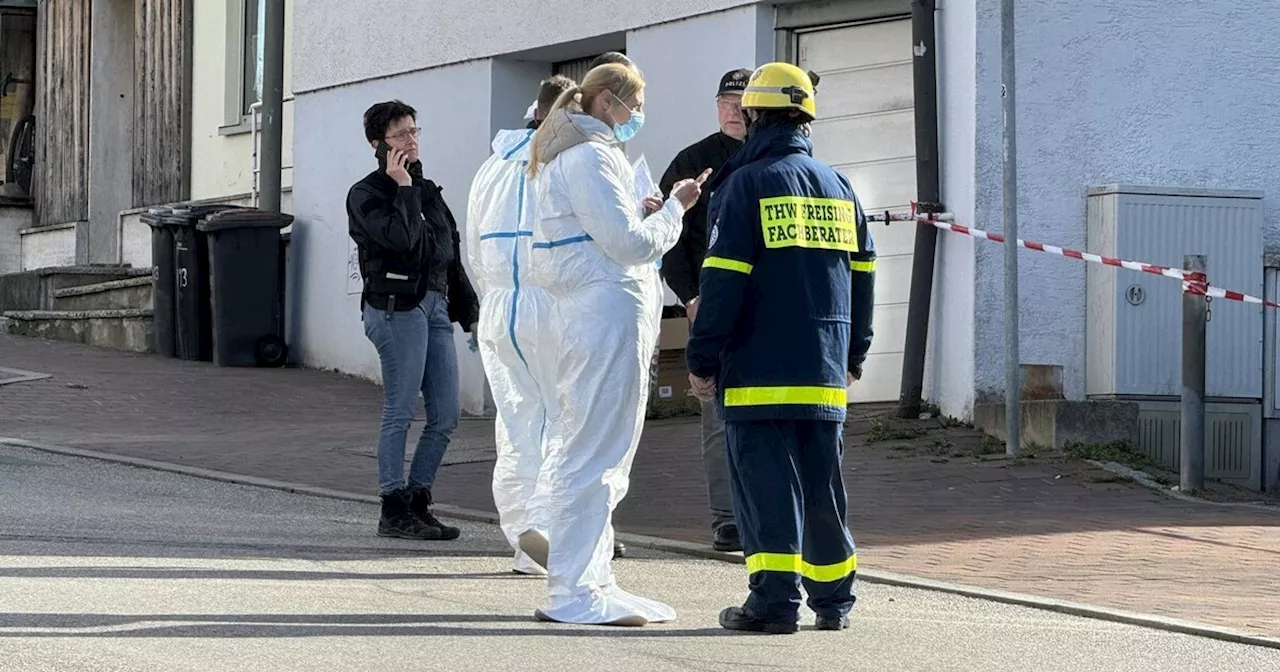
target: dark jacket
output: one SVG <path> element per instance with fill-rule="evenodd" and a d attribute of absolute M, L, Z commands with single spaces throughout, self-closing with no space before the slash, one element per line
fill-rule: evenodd
<path fill-rule="evenodd" d="M 683 304 L 698 296 L 701 265 L 706 252 L 707 220 L 707 207 L 710 200 L 710 190 L 704 190 L 697 203 L 684 214 L 681 237 L 676 245 L 664 255 L 660 273 Z M 680 151 L 673 160 L 658 183 L 664 198 L 668 198 L 675 183 L 684 179 L 694 178 L 710 167 L 717 174 L 743 143 L 719 131 Z"/>
<path fill-rule="evenodd" d="M 755 133 L 727 165 L 715 186 L 710 208 L 712 226 L 700 286 L 699 310 L 686 351 L 689 371 L 699 377 L 715 377 L 725 421 L 780 419 L 843 421 L 846 410 L 846 371 L 858 374 L 870 343 L 875 252 L 862 210 L 846 178 L 813 157 L 811 141 L 791 125 L 775 125 Z"/>
<path fill-rule="evenodd" d="M 407 311 L 415 308 L 430 290 L 440 292 L 446 299 L 450 319 L 468 330 L 478 319 L 479 309 L 477 296 L 461 263 L 460 238 L 455 219 L 440 194 L 443 189 L 420 175 L 420 163 L 411 168 L 414 184 L 402 188 L 382 170 L 375 170 L 351 187 L 347 199 L 350 236 L 358 245 L 360 268 L 365 283 L 361 301 L 381 310 Z"/>

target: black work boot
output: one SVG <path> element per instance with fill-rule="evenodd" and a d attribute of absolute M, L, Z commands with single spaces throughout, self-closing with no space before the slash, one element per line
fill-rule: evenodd
<path fill-rule="evenodd" d="M 437 540 L 442 538 L 440 528 L 429 525 L 411 513 L 409 506 L 409 496 L 407 490 L 401 489 L 381 496 L 381 515 L 378 527 L 378 536 L 420 540 Z"/>
<path fill-rule="evenodd" d="M 722 552 L 734 552 L 742 550 L 738 529 L 735 523 L 725 523 L 714 531 L 713 549 Z"/>
<path fill-rule="evenodd" d="M 837 631 L 849 628 L 849 619 L 845 616 L 817 616 L 815 622 L 815 629 L 825 631 Z"/>
<path fill-rule="evenodd" d="M 729 630 L 765 633 L 770 634 L 793 634 L 799 631 L 798 623 L 789 622 L 766 621 L 758 618 L 742 607 L 731 607 L 723 609 L 719 616 L 719 622 L 722 627 Z"/>
<path fill-rule="evenodd" d="M 460 536 L 460 528 L 446 525 L 439 521 L 433 514 L 430 509 L 433 502 L 430 490 L 420 490 L 413 492 L 409 504 L 410 512 L 428 526 L 434 527 L 440 530 L 439 540 L 454 540 Z"/>

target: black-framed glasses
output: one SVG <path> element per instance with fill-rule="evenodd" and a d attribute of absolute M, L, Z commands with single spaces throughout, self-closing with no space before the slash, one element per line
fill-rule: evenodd
<path fill-rule="evenodd" d="M 414 138 L 419 138 L 422 129 L 419 127 L 412 127 L 414 128 L 405 129 L 392 135 L 386 137 L 387 140 L 404 140 L 411 136 Z"/>

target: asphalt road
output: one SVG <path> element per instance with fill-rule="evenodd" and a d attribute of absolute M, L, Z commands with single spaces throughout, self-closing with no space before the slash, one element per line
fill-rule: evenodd
<path fill-rule="evenodd" d="M 696 670 L 1055 671 L 1280 670 L 1279 651 L 923 591 L 863 584 L 852 629 L 839 633 L 804 631 L 792 637 L 731 634 L 715 625 L 719 609 L 742 601 L 746 582 L 742 566 L 636 550 L 615 565 L 622 586 L 674 605 L 680 614 L 676 623 L 636 629 L 567 626 L 534 622 L 532 611 L 543 603 L 544 580 L 510 574 L 510 555 L 495 527 L 463 522 L 463 538 L 456 542 L 411 542 L 374 537 L 376 507 L 254 488 L 0 445 L 0 669 L 11 672 L 236 670 L 251 671 L 523 670 Z"/>

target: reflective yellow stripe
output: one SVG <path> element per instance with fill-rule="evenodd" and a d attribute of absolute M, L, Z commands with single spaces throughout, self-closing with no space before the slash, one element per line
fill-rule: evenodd
<path fill-rule="evenodd" d="M 774 571 L 800 573 L 803 562 L 801 554 L 769 553 L 757 553 L 746 557 L 745 560 L 749 575 L 761 571 Z"/>
<path fill-rule="evenodd" d="M 855 253 L 859 251 L 857 231 L 857 208 L 853 202 L 839 199 L 817 198 L 794 196 L 783 196 L 759 200 L 761 225 L 766 247 L 770 249 L 792 247 L 815 249 L 840 250 Z"/>
<path fill-rule="evenodd" d="M 843 388 L 808 386 L 779 386 L 775 387 L 746 387 L 725 389 L 725 406 L 800 405 L 846 406 L 847 402 L 847 390 Z"/>
<path fill-rule="evenodd" d="M 843 562 L 826 565 L 815 565 L 804 561 L 800 554 L 770 553 L 756 553 L 745 558 L 749 575 L 761 571 L 772 571 L 797 573 L 804 577 L 814 581 L 826 583 L 838 581 L 847 577 L 857 571 L 857 559 L 856 552 Z"/>
<path fill-rule="evenodd" d="M 858 272 L 870 273 L 876 271 L 876 262 L 874 259 L 869 261 L 864 261 L 850 260 L 850 267 L 853 271 Z"/>
<path fill-rule="evenodd" d="M 838 563 L 826 565 L 815 565 L 808 563 L 802 563 L 801 575 L 814 581 L 826 583 L 838 581 L 847 577 L 855 572 L 857 568 L 857 557 L 855 553 L 846 560 Z"/>
<path fill-rule="evenodd" d="M 709 256 L 704 259 L 703 268 L 716 268 L 750 274 L 754 266 L 748 263 L 720 257 L 713 257 Z"/>

